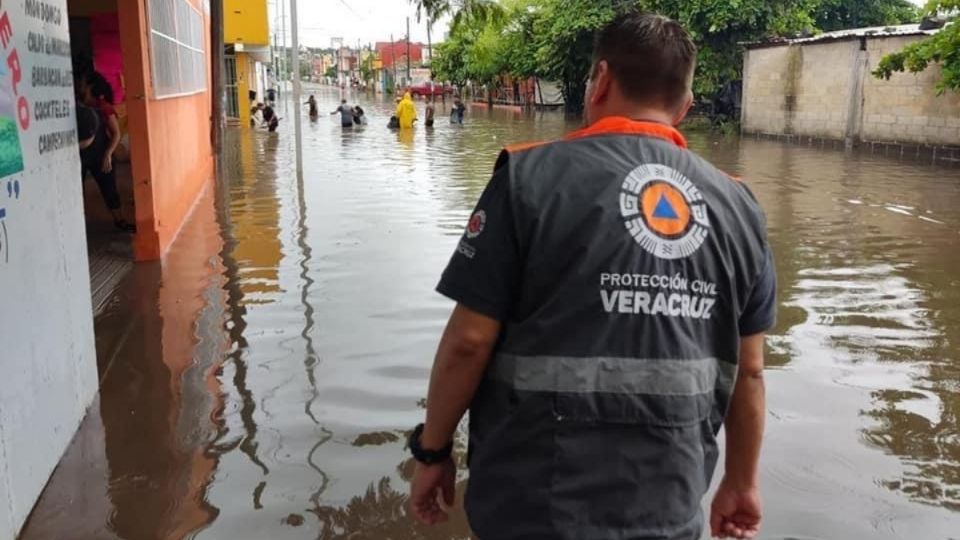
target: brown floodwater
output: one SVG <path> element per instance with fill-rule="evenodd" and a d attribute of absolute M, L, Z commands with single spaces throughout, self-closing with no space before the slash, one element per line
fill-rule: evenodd
<path fill-rule="evenodd" d="M 371 124 L 344 132 L 336 119 L 304 120 L 302 177 L 296 175 L 291 103 L 277 135 L 237 128 L 228 132 L 222 181 L 204 195 L 163 264 L 138 265 L 96 324 L 102 390 L 24 529 L 22 539 L 449 539 L 470 537 L 462 511 L 440 529 L 415 528 L 404 509 L 411 469 L 402 439 L 420 419 L 432 357 L 451 304 L 432 290 L 489 175 L 498 149 L 511 142 L 556 138 L 574 125 L 559 115 L 472 110 L 464 127 L 449 125 L 441 112 L 436 129 L 397 134 L 386 129 L 389 105 L 362 98 Z M 770 339 L 768 429 L 762 464 L 766 515 L 763 539 L 951 539 L 960 534 L 960 169 L 894 157 L 693 132 L 691 148 L 751 184 L 766 210 L 780 278 L 781 317 Z M 317 92 L 321 111 L 335 109 L 340 95 L 327 88 Z"/>

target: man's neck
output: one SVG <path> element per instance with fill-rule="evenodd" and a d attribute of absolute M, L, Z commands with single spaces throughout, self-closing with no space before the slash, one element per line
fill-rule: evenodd
<path fill-rule="evenodd" d="M 642 121 L 662 124 L 670 126 L 674 125 L 674 119 L 672 114 L 661 109 L 645 107 L 619 107 L 605 112 L 597 119 L 600 120 L 610 117 L 623 117 L 638 121 Z"/>

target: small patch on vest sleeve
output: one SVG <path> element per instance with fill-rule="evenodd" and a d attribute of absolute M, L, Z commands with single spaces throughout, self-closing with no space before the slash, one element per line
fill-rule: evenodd
<path fill-rule="evenodd" d="M 487 216 L 484 210 L 480 210 L 475 212 L 469 221 L 466 230 L 466 237 L 470 239 L 475 239 L 481 235 L 485 228 L 487 220 Z"/>

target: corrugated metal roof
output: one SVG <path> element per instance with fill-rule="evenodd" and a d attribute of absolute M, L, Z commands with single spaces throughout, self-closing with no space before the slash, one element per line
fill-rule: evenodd
<path fill-rule="evenodd" d="M 790 39 L 782 38 L 771 40 L 741 43 L 748 48 L 757 48 L 782 46 L 794 44 L 806 44 L 854 39 L 866 37 L 891 37 L 921 35 L 934 35 L 941 29 L 922 30 L 920 24 L 900 25 L 872 27 L 842 30 L 824 33 L 810 37 Z"/>

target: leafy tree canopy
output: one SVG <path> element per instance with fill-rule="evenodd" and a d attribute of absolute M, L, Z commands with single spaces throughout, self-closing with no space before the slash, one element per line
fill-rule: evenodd
<path fill-rule="evenodd" d="M 439 77 L 461 85 L 469 80 L 485 85 L 503 73 L 519 77 L 535 76 L 560 82 L 570 110 L 580 110 L 591 63 L 592 43 L 595 32 L 624 10 L 638 8 L 663 14 L 681 22 L 690 32 L 700 49 L 694 91 L 698 96 L 711 96 L 727 82 L 742 77 L 742 42 L 861 26 L 876 26 L 917 21 L 919 12 L 908 0 L 502 0 L 411 0 L 420 14 L 433 21 L 444 15 L 453 15 L 450 40 L 438 47 L 433 68 Z M 892 57 L 881 66 L 884 73 L 925 68 L 929 62 L 945 62 L 945 87 L 960 87 L 960 65 L 951 67 L 950 59 L 960 64 L 960 26 L 954 25 L 933 38 Z M 937 0 L 927 9 L 931 11 L 959 10 L 960 0 Z"/>
<path fill-rule="evenodd" d="M 888 79 L 896 72 L 918 73 L 927 69 L 931 63 L 939 63 L 943 71 L 942 78 L 936 88 L 939 95 L 949 90 L 960 91 L 960 21 L 956 20 L 960 9 L 960 0 L 931 0 L 924 9 L 926 15 L 950 17 L 955 20 L 935 35 L 909 45 L 900 52 L 889 55 L 882 59 L 874 74 L 878 78 Z"/>
<path fill-rule="evenodd" d="M 919 21 L 920 9 L 908 0 L 822 0 L 814 13 L 814 17 L 817 28 L 825 32 L 851 28 L 879 26 L 913 23 Z"/>

